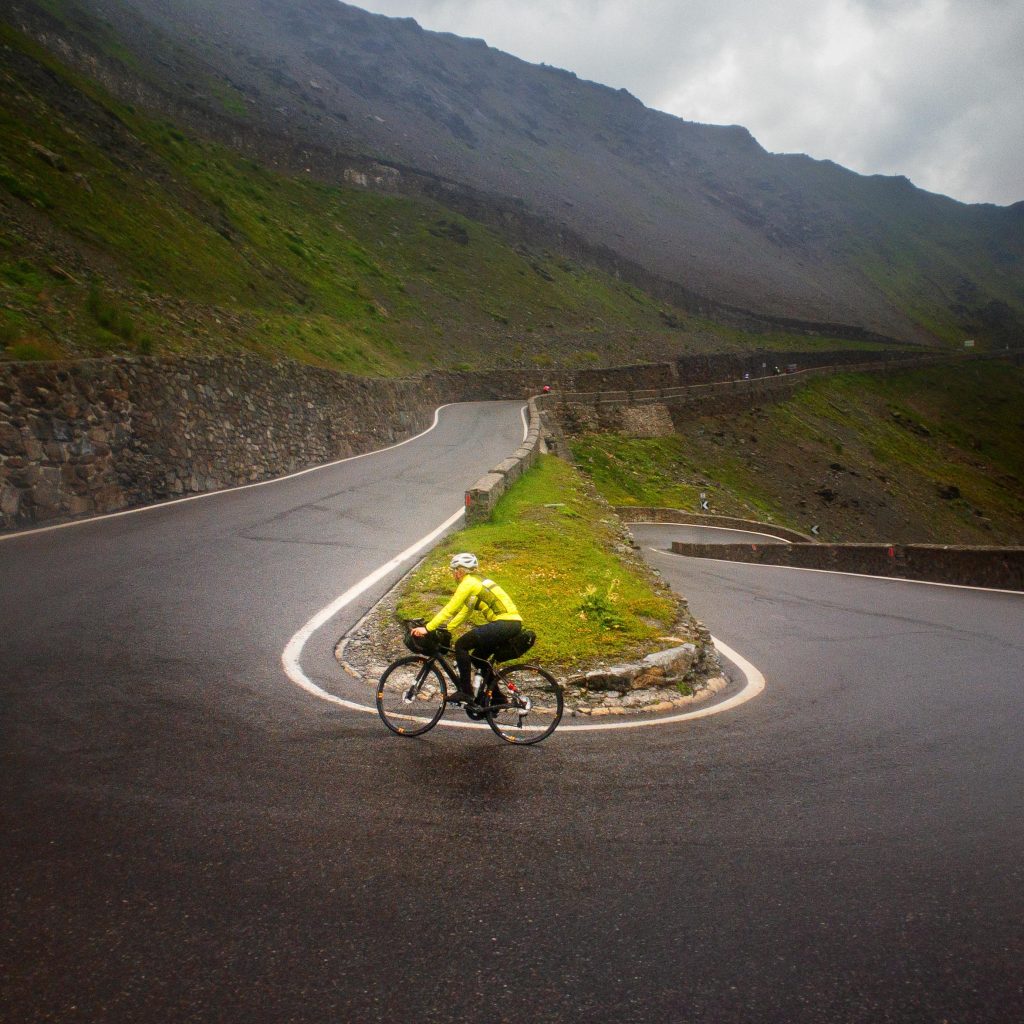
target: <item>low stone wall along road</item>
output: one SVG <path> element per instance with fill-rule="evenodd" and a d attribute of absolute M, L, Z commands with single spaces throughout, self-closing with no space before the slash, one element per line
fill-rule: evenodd
<path fill-rule="evenodd" d="M 764 672 L 768 684 L 759 697 L 722 714 L 654 729 L 559 733 L 537 748 L 515 749 L 477 730 L 436 729 L 421 741 L 392 737 L 376 719 L 315 699 L 283 674 L 280 653 L 306 621 L 459 510 L 467 486 L 523 443 L 522 402 L 459 405 L 442 410 L 435 428 L 405 445 L 280 482 L 0 541 L 0 647 L 2 860 L 0 1020 L 30 1022 L 346 1021 L 737 1022 L 1009 1021 L 1022 1019 L 1024 742 L 1019 724 L 1024 596 L 679 557 L 665 552 L 677 527 L 635 528 L 649 556 L 710 629 Z M 309 636 L 301 667 L 316 682 L 337 677 L 332 645 L 403 571 L 396 567 Z"/>

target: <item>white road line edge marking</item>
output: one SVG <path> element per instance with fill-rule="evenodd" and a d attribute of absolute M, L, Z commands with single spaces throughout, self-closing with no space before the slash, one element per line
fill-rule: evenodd
<path fill-rule="evenodd" d="M 707 529 L 748 534 L 752 536 L 766 537 L 785 544 L 790 544 L 794 542 L 776 535 L 733 527 L 716 526 L 698 523 L 689 524 L 681 523 L 670 523 L 629 520 L 624 525 L 635 525 L 642 526 L 646 525 L 672 527 L 689 527 L 699 529 Z"/>
<path fill-rule="evenodd" d="M 308 678 L 301 667 L 300 660 L 303 648 L 311 635 L 354 600 L 394 570 L 420 552 L 465 515 L 464 509 L 460 509 L 434 530 L 341 594 L 338 598 L 315 614 L 290 640 L 283 652 L 281 658 L 283 669 L 290 680 L 302 689 L 319 698 L 356 710 L 376 713 L 376 709 L 340 698 L 323 690 Z"/>
<path fill-rule="evenodd" d="M 376 708 L 367 706 L 341 698 L 322 689 L 310 680 L 301 667 L 300 660 L 303 648 L 311 635 L 359 596 L 405 562 L 411 559 L 435 540 L 464 516 L 466 510 L 460 509 L 439 526 L 346 591 L 315 615 L 294 635 L 286 646 L 281 657 L 283 669 L 290 680 L 306 692 L 323 700 L 354 710 L 376 714 Z M 528 436 L 527 406 L 523 406 L 520 411 L 523 427 L 523 440 Z M 445 725 L 479 728 L 477 723 L 443 723 Z M 436 410 L 434 426 L 437 422 L 437 415 L 445 405 Z"/>
<path fill-rule="evenodd" d="M 418 434 L 390 446 L 306 468 L 287 475 L 247 484 L 224 488 L 120 511 L 12 533 L 0 534 L 0 542 L 119 517 L 152 511 L 184 503 L 278 483 L 339 465 L 343 463 L 365 458 L 395 449 L 418 439 L 435 429 L 438 423 L 441 411 L 459 404 L 476 404 L 472 403 L 448 403 L 436 408 L 432 425 Z M 524 411 L 520 410 L 524 420 L 524 440 L 528 432 Z"/>
<path fill-rule="evenodd" d="M 621 721 L 604 723 L 592 723 L 565 727 L 565 731 L 592 731 L 648 727 L 672 724 L 683 721 L 708 717 L 733 709 L 756 697 L 764 691 L 766 685 L 764 675 L 753 665 L 719 639 L 712 636 L 713 643 L 744 675 L 746 682 L 742 690 L 724 701 L 699 709 L 674 715 L 634 722 Z M 558 731 L 563 731 L 561 726 Z"/>
<path fill-rule="evenodd" d="M 397 567 L 420 552 L 465 514 L 460 510 L 429 534 L 340 595 L 337 599 L 314 615 L 290 640 L 281 656 L 284 672 L 294 684 L 314 697 L 356 711 L 377 714 L 376 708 L 342 698 L 326 691 L 310 680 L 301 667 L 300 661 L 304 645 L 314 633 L 355 599 Z M 706 717 L 732 709 L 759 695 L 765 688 L 764 676 L 753 665 L 717 638 L 711 637 L 716 647 L 745 674 L 746 683 L 741 691 L 725 701 L 693 711 L 652 719 L 560 726 L 558 732 L 593 731 L 647 727 Z M 487 723 L 442 720 L 437 724 L 453 728 L 488 729 Z"/>
<path fill-rule="evenodd" d="M 700 560 L 733 565 L 746 565 L 761 569 L 778 569 L 835 575 L 842 575 L 855 578 L 875 580 L 892 583 L 913 584 L 954 589 L 958 589 L 1011 595 L 1024 598 L 1024 592 L 997 588 L 947 583 L 890 576 L 880 576 L 837 570 L 830 570 L 807 567 L 776 565 L 768 563 L 745 562 L 736 560 L 709 558 L 704 557 Z M 692 557 L 660 549 L 649 547 L 646 549 L 658 555 L 671 558 Z"/>

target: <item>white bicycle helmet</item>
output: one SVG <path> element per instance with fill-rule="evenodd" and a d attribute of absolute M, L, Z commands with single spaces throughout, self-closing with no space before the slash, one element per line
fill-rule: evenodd
<path fill-rule="evenodd" d="M 452 558 L 450 564 L 451 569 L 461 568 L 469 570 L 475 570 L 478 566 L 478 559 L 474 554 L 466 552 L 456 554 Z"/>

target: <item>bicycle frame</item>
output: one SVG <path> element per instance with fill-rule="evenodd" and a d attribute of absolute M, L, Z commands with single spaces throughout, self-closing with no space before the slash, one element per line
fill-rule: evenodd
<path fill-rule="evenodd" d="M 457 690 L 459 686 L 459 675 L 457 667 L 453 667 L 444 655 L 453 653 L 451 649 L 427 656 L 431 660 L 424 665 L 435 664 L 439 666 L 452 684 L 453 688 Z M 478 658 L 470 654 L 471 662 L 474 668 L 485 672 L 491 676 L 495 676 L 499 673 L 497 668 L 490 660 Z"/>
<path fill-rule="evenodd" d="M 560 683 L 546 671 L 535 666 L 518 663 L 503 669 L 492 658 L 470 654 L 471 665 L 484 675 L 473 696 L 468 695 L 459 702 L 468 717 L 477 722 L 483 720 L 501 739 L 514 744 L 534 744 L 551 735 L 562 717 L 563 701 Z M 399 658 L 387 668 L 381 678 L 376 695 L 377 709 L 386 726 L 394 733 L 415 737 L 429 731 L 439 722 L 448 703 L 448 687 L 460 690 L 458 668 L 451 663 L 452 648 L 446 647 Z M 539 719 L 530 714 L 537 708 L 536 699 L 540 694 L 549 695 L 541 698 Z M 431 705 L 420 707 L 420 699 Z M 397 672 L 392 683 L 387 682 Z"/>

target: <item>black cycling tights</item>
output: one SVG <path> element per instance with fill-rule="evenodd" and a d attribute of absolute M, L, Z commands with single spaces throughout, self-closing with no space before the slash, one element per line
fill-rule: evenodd
<path fill-rule="evenodd" d="M 523 627 L 522 622 L 513 620 L 498 620 L 473 628 L 458 639 L 455 645 L 455 654 L 459 672 L 459 689 L 465 692 L 469 692 L 471 673 L 470 651 L 478 658 L 486 658 L 503 643 L 518 634 Z"/>

